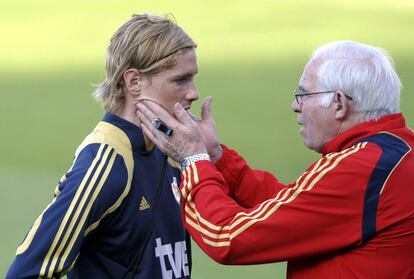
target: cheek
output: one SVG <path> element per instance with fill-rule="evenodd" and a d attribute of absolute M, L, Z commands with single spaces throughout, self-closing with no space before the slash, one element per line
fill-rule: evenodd
<path fill-rule="evenodd" d="M 323 129 L 323 121 L 321 123 L 321 119 L 318 119 L 319 115 L 313 111 L 307 111 L 306 116 L 305 114 L 306 124 L 306 131 L 305 135 L 310 142 L 315 142 L 319 140 L 320 140 Z"/>
<path fill-rule="evenodd" d="M 141 94 L 142 98 L 147 98 L 154 101 L 158 102 L 161 100 L 161 96 L 160 91 L 157 87 L 152 86 L 141 90 Z"/>
<path fill-rule="evenodd" d="M 175 103 L 179 102 L 178 97 L 173 94 L 171 93 L 173 92 L 169 92 L 165 94 L 164 95 L 162 99 L 164 104 L 172 109 L 175 104 Z"/>
<path fill-rule="evenodd" d="M 175 104 L 178 103 L 182 103 L 182 99 L 180 97 L 179 92 L 176 92 L 172 90 L 167 91 L 169 92 L 164 92 L 161 99 L 160 98 L 160 102 L 166 111 L 167 110 L 171 115 L 175 115 L 174 108 Z"/>
<path fill-rule="evenodd" d="M 169 102 L 173 99 L 173 94 L 169 94 L 171 90 L 167 87 L 163 86 L 156 86 L 154 85 L 149 87 L 144 90 L 142 90 L 142 96 L 153 100 L 156 101 L 161 104 L 165 104 Z"/>

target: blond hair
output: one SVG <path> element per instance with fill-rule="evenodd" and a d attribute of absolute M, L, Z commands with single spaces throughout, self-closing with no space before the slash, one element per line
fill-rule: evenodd
<path fill-rule="evenodd" d="M 145 14 L 140 15 L 133 15 L 131 19 L 121 26 L 114 34 L 107 49 L 106 60 L 106 79 L 97 88 L 93 95 L 101 103 L 105 110 L 112 113 L 120 111 L 124 105 L 125 94 L 124 90 L 123 73 L 130 68 L 138 69 L 142 74 L 155 74 L 174 65 L 177 59 L 177 55 L 181 53 L 186 49 L 196 47 L 196 45 L 190 37 L 176 24 L 167 16 L 163 17 Z"/>

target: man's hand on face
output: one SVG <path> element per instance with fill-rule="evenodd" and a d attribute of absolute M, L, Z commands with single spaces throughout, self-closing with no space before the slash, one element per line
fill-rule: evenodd
<path fill-rule="evenodd" d="M 222 157 L 223 151 L 219 143 L 215 122 L 212 115 L 211 110 L 212 97 L 208 95 L 203 102 L 201 109 L 201 119 L 196 118 L 193 114 L 189 113 L 198 124 L 202 131 L 204 136 L 207 150 L 212 162 L 215 163 Z"/>
<path fill-rule="evenodd" d="M 178 162 L 180 162 L 186 157 L 202 153 L 207 153 L 206 141 L 202 131 L 198 124 L 178 102 L 174 107 L 176 119 L 172 116 L 159 105 L 154 102 L 147 100 L 143 100 L 137 104 L 137 115 L 141 123 L 141 127 L 150 140 L 159 147 L 162 152 Z M 173 130 L 173 133 L 169 136 L 155 127 L 156 121 L 161 121 Z"/>

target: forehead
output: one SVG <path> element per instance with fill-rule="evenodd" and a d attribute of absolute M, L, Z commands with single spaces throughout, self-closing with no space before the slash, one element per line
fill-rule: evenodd
<path fill-rule="evenodd" d="M 317 88 L 318 80 L 318 71 L 319 67 L 322 63 L 323 62 L 319 59 L 313 59 L 307 63 L 305 67 L 299 83 L 300 87 L 301 87 L 308 91 L 314 90 Z"/>
<path fill-rule="evenodd" d="M 165 70 L 166 75 L 167 74 L 182 75 L 190 74 L 195 75 L 198 71 L 197 58 L 195 49 L 191 47 L 191 49 L 185 51 L 184 53 L 177 55 L 176 62 L 173 66 Z"/>

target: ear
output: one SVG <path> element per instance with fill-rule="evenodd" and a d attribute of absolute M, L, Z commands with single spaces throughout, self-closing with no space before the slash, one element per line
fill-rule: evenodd
<path fill-rule="evenodd" d="M 345 120 L 349 115 L 351 111 L 351 105 L 345 94 L 341 91 L 337 91 L 334 98 L 335 98 L 333 103 L 335 107 L 335 119 L 340 120 Z"/>
<path fill-rule="evenodd" d="M 139 95 L 141 90 L 141 85 L 142 73 L 141 73 L 136 69 L 132 68 L 127 70 L 123 73 L 123 78 L 124 82 L 127 92 L 128 92 L 134 95 Z"/>

